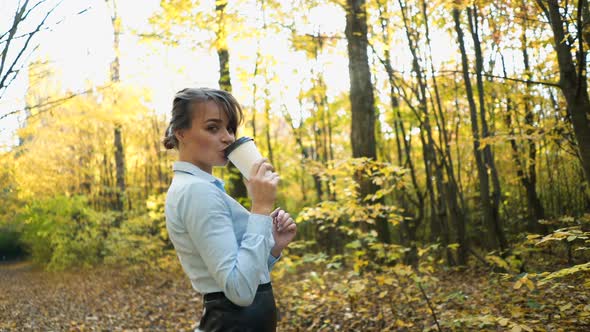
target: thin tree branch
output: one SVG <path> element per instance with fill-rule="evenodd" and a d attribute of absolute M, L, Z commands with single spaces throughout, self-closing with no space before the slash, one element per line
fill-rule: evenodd
<path fill-rule="evenodd" d="M 6 44 L 2 53 L 2 58 L 0 62 L 0 76 L 4 72 L 4 68 L 10 45 L 12 38 L 17 32 L 19 23 L 22 21 L 22 16 L 24 13 L 28 0 L 25 3 L 15 14 L 14 20 L 11 28 L 9 29 Z M 0 89 L 2 86 L 0 83 Z"/>
<path fill-rule="evenodd" d="M 549 23 L 551 22 L 551 18 L 550 17 L 549 12 L 546 6 L 544 5 L 542 0 L 536 0 L 536 2 L 541 9 L 543 11 L 549 22 Z"/>
<path fill-rule="evenodd" d="M 54 7 L 47 12 L 45 16 L 42 20 L 37 26 L 35 30 L 30 34 L 25 43 L 7 71 L 2 74 L 3 76 L 0 81 L 0 89 L 4 88 L 6 87 L 5 83 L 9 75 L 13 73 L 13 69 L 27 48 L 32 38 L 36 33 L 40 31 L 41 28 L 45 23 L 47 19 L 53 12 L 63 1 L 59 1 Z M 4 61 L 8 52 L 9 42 L 6 46 L 3 56 L 2 66 L 0 68 L 4 68 Z M 14 32 L 10 35 L 14 35 L 16 32 L 16 26 Z"/>
<path fill-rule="evenodd" d="M 25 62 L 24 60 L 20 67 L 16 70 L 12 71 L 12 76 L 6 84 L 5 86 L 8 87 L 15 80 L 18 75 L 18 74 L 23 68 L 26 64 L 26 60 Z M 39 47 L 39 45 L 36 45 L 27 56 L 25 59 L 28 59 Z M 0 89 L 0 100 L 2 99 L 7 90 L 8 89 Z M 9 74 L 7 72 L 7 78 Z"/>
<path fill-rule="evenodd" d="M 35 32 L 27 32 L 29 33 L 24 33 L 18 36 L 13 37 L 12 40 L 15 40 L 23 38 L 28 36 Z M 90 6 L 80 11 L 73 15 L 79 15 L 83 14 L 92 8 Z M 9 33 L 7 32 L 3 33 L 5 34 L 0 35 L 0 45 L 8 41 L 2 39 Z M 43 31 L 52 30 L 52 27 L 47 26 L 39 31 Z M 54 23 L 56 25 L 60 24 L 65 21 L 65 18 L 62 18 L 62 19 Z"/>
<path fill-rule="evenodd" d="M 534 84 L 546 86 L 556 87 L 560 87 L 561 86 L 557 83 L 550 82 L 546 82 L 531 80 L 526 80 L 514 78 L 512 78 L 500 76 L 490 74 L 482 73 L 483 76 L 490 78 L 494 78 L 528 84 Z M 462 73 L 461 71 L 451 70 L 440 70 L 442 71 L 438 71 L 438 73 L 445 73 L 445 74 L 449 73 L 451 74 Z M 475 75 L 475 73 L 468 73 L 471 75 Z"/>
<path fill-rule="evenodd" d="M 68 94 L 67 96 L 44 102 L 25 108 L 31 110 L 37 109 L 41 109 L 39 112 L 29 117 L 31 118 L 48 111 L 53 109 L 53 108 L 62 104 L 65 102 L 78 96 L 89 94 L 97 90 L 103 90 L 108 88 L 113 85 L 110 84 L 96 88 L 91 88 L 80 92 L 72 93 Z M 19 113 L 24 111 L 26 109 L 18 109 L 5 114 L 0 116 L 0 120 Z"/>
<path fill-rule="evenodd" d="M 559 88 L 560 86 L 558 83 L 529 80 L 499 76 L 485 73 L 482 73 L 482 77 L 483 76 L 490 78 L 500 79 L 510 81 L 528 84 L 533 84 L 538 85 L 555 87 Z M 386 69 L 387 71 L 396 72 L 402 74 L 406 72 L 397 70 L 397 71 L 390 67 L 378 53 L 374 46 L 370 42 L 368 47 L 371 47 L 373 53 Z M 462 71 L 452 70 L 440 70 L 432 73 L 434 74 L 438 73 L 445 74 L 462 74 Z M 476 75 L 470 72 L 469 75 Z"/>
<path fill-rule="evenodd" d="M 437 327 L 438 331 L 442 331 L 441 327 L 439 324 L 436 314 L 436 312 L 429 299 L 427 295 L 420 282 L 418 280 L 417 284 L 419 288 L 427 303 L 427 304 L 431 311 L 432 315 Z"/>
<path fill-rule="evenodd" d="M 41 0 L 39 1 L 25 13 L 21 20 L 22 21 L 26 20 L 26 19 L 31 12 L 37 7 L 43 3 L 47 1 L 48 0 Z"/>

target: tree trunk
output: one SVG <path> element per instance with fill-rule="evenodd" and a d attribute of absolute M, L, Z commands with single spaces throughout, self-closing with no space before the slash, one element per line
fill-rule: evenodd
<path fill-rule="evenodd" d="M 510 143 L 512 151 L 512 158 L 516 166 L 517 175 L 525 189 L 526 193 L 528 217 L 527 230 L 532 233 L 545 233 L 538 221 L 539 220 L 544 218 L 544 212 L 537 194 L 535 186 L 532 182 L 536 180 L 532 180 L 524 171 L 524 165 L 520 158 L 521 153 L 516 142 L 514 128 L 512 121 L 512 113 L 514 112 L 512 106 L 512 101 L 509 97 L 506 102 L 506 113 L 505 120 L 510 134 L 513 138 L 510 139 Z"/>
<path fill-rule="evenodd" d="M 270 114 L 270 92 L 268 88 L 269 83 L 268 81 L 265 90 L 264 113 L 265 127 L 265 135 L 267 151 L 268 155 L 267 156 L 270 162 L 270 163 L 274 165 L 273 150 L 271 137 L 270 130 L 271 123 Z M 275 167 L 276 169 L 276 164 Z"/>
<path fill-rule="evenodd" d="M 260 58 L 261 58 L 260 49 L 258 42 L 257 43 L 257 50 L 256 54 L 254 70 L 252 76 L 253 80 L 252 101 L 252 108 L 251 112 L 252 114 L 251 125 L 253 138 L 256 142 L 257 137 L 256 114 L 256 107 L 257 93 L 258 87 L 256 78 L 258 74 Z"/>
<path fill-rule="evenodd" d="M 476 61 L 476 76 L 480 110 L 479 114 L 481 125 L 481 138 L 485 139 L 490 136 L 487 125 L 482 72 L 483 74 L 483 58 L 479 33 L 477 7 L 473 5 L 473 10 L 470 8 L 467 9 L 470 30 L 474 44 Z M 503 231 L 499 214 L 499 209 L 501 202 L 501 190 L 494 158 L 492 153 L 490 144 L 486 144 L 483 149 L 483 158 L 486 171 L 489 170 L 492 182 L 493 190 L 491 206 L 493 230 L 499 245 L 500 250 L 503 251 L 507 248 L 507 243 L 505 235 Z"/>
<path fill-rule="evenodd" d="M 354 158 L 365 157 L 376 160 L 375 131 L 375 116 L 374 99 L 367 50 L 368 45 L 365 0 L 347 0 L 346 13 L 346 33 L 348 54 L 349 58 L 350 97 L 352 116 L 351 143 Z M 381 241 L 386 243 L 390 242 L 390 236 L 387 219 L 379 218 L 376 222 L 376 230 Z M 358 176 L 361 198 L 376 192 L 378 188 L 371 181 L 363 180 Z"/>
<path fill-rule="evenodd" d="M 227 48 L 226 33 L 224 24 L 225 20 L 224 16 L 224 12 L 227 2 L 223 1 L 217 1 L 215 10 L 218 24 L 217 39 L 217 52 L 219 63 L 219 77 L 218 84 L 221 89 L 231 93 L 232 89 L 230 71 L 230 61 L 229 52 Z M 247 205 L 248 201 L 247 196 L 247 189 L 243 181 L 242 176 L 238 169 L 232 163 L 228 163 L 227 169 L 229 174 L 228 179 L 229 185 L 227 189 L 229 195 L 231 196 L 239 202 Z"/>
<path fill-rule="evenodd" d="M 318 96 L 320 108 L 321 116 L 322 130 L 321 128 L 322 138 L 323 154 L 324 156 L 323 161 L 326 166 L 329 162 L 333 160 L 332 133 L 329 105 L 326 92 L 327 88 L 321 73 L 318 73 L 317 85 L 322 94 Z M 329 184 L 329 182 L 335 183 L 337 177 L 333 176 L 326 180 L 326 188 L 329 199 L 336 202 L 336 193 Z M 318 38 L 318 48 L 321 47 L 321 38 Z"/>
<path fill-rule="evenodd" d="M 564 95 L 567 105 L 567 110 L 573 126 L 578 148 L 578 150 L 587 184 L 590 183 L 590 124 L 588 118 L 590 115 L 590 104 L 586 71 L 586 56 L 587 52 L 584 48 L 581 26 L 582 16 L 588 6 L 587 1 L 579 1 L 578 12 L 578 22 L 577 39 L 579 43 L 577 46 L 577 63 L 575 64 L 571 53 L 573 45 L 570 34 L 564 30 L 564 20 L 560 13 L 559 2 L 556 0 L 536 0 L 538 5 L 543 10 L 549 21 L 553 32 L 555 48 L 560 72 L 560 87 Z M 588 189 L 586 193 L 588 196 Z"/>
<path fill-rule="evenodd" d="M 164 161 L 162 157 L 162 147 L 161 149 L 162 144 L 160 144 L 158 140 L 154 140 L 153 142 L 156 154 L 156 170 L 157 174 L 158 184 L 155 191 L 159 194 L 166 192 L 168 185 L 162 165 Z M 153 127 L 156 138 L 161 134 L 158 118 L 154 114 L 152 124 L 153 122 Z"/>
<path fill-rule="evenodd" d="M 433 137 L 427 98 L 427 82 L 425 78 L 418 53 L 419 50 L 417 37 L 407 21 L 409 16 L 415 17 L 415 15 L 408 15 L 406 6 L 403 1 L 398 0 L 400 7 L 406 33 L 408 44 L 412 57 L 412 70 L 416 76 L 418 87 L 414 92 L 417 97 L 419 104 L 418 108 L 415 112 L 420 124 L 420 136 L 422 144 L 424 166 L 426 175 L 426 186 L 429 197 L 430 210 L 431 236 L 431 240 L 435 240 L 440 237 L 445 248 L 450 244 L 449 233 L 445 201 L 443 195 L 443 181 L 442 167 L 439 167 L 438 155 Z M 447 248 L 448 256 L 450 260 L 450 250 Z"/>
<path fill-rule="evenodd" d="M 400 242 L 405 246 L 410 248 L 405 257 L 404 261 L 409 264 L 413 264 L 417 262 L 417 249 L 415 240 L 417 239 L 417 230 L 423 221 L 425 208 L 425 199 L 418 183 L 416 171 L 411 153 L 412 149 L 411 144 L 411 140 L 405 138 L 407 137 L 404 124 L 401 118 L 398 95 L 399 88 L 396 83 L 389 49 L 384 49 L 384 57 L 380 60 L 386 71 L 390 88 L 390 104 L 393 115 L 393 121 L 392 126 L 394 130 L 397 150 L 397 162 L 400 167 L 408 168 L 414 189 L 413 191 L 414 195 L 404 186 L 394 197 L 402 211 L 403 220 L 400 225 L 401 232 L 400 237 Z M 381 25 L 383 42 L 386 45 L 390 43 L 389 35 L 387 29 L 390 24 L 390 20 L 385 14 L 388 10 L 387 4 L 379 2 L 379 17 Z"/>
<path fill-rule="evenodd" d="M 113 207 L 117 211 L 123 211 L 126 193 L 125 172 L 125 158 L 122 137 L 122 127 L 120 123 L 115 123 L 114 134 L 115 159 L 116 175 L 116 188 L 115 201 Z M 112 13 L 111 18 L 114 34 L 114 39 L 113 46 L 115 54 L 115 57 L 111 65 L 111 81 L 117 84 L 120 80 L 119 44 L 121 29 L 121 22 L 118 16 L 117 9 L 116 0 L 110 0 L 112 4 Z M 115 97 L 114 103 L 116 106 L 117 100 Z"/>
<path fill-rule="evenodd" d="M 313 121 L 313 125 L 312 129 L 313 135 L 313 140 L 314 144 L 311 152 L 311 156 L 314 161 L 322 161 L 319 151 L 320 151 L 319 132 L 317 125 L 317 121 Z M 323 183 L 320 176 L 316 174 L 312 175 L 314 181 L 314 185 L 316 190 L 317 200 L 319 201 L 323 200 L 324 193 L 322 183 Z"/>
<path fill-rule="evenodd" d="M 452 11 L 457 38 L 460 50 L 463 75 L 469 107 L 471 124 L 473 139 L 473 151 L 476 164 L 479 182 L 480 200 L 484 223 L 488 230 L 488 237 L 484 239 L 490 248 L 495 248 L 497 244 L 495 229 L 493 221 L 493 211 L 490 200 L 490 194 L 489 181 L 484 162 L 482 151 L 480 147 L 480 136 L 477 115 L 477 108 L 475 103 L 473 91 L 469 74 L 469 65 L 466 53 L 464 41 L 464 37 L 460 21 L 460 10 L 455 7 Z"/>
<path fill-rule="evenodd" d="M 305 206 L 307 190 L 305 183 L 305 176 L 307 173 L 305 169 L 305 160 L 309 159 L 309 153 L 308 149 L 304 146 L 303 141 L 302 129 L 303 124 L 303 120 L 300 120 L 300 125 L 296 128 L 293 122 L 293 119 L 288 111 L 284 111 L 283 115 L 286 121 L 290 126 L 301 156 L 301 172 L 299 177 L 301 190 L 301 193 L 304 198 L 304 204 Z M 299 94 L 298 100 L 300 108 L 302 106 L 302 101 L 301 94 Z"/>
<path fill-rule="evenodd" d="M 537 175 L 536 169 L 537 153 L 536 143 L 529 136 L 533 134 L 534 118 L 534 114 L 532 111 L 530 101 L 530 88 L 528 83 L 525 88 L 525 92 L 524 103 L 526 131 L 527 138 L 526 142 L 528 147 L 528 157 L 525 162 L 521 162 L 519 149 L 515 139 L 513 137 L 510 141 L 513 152 L 513 159 L 517 167 L 517 174 L 526 192 L 528 218 L 527 227 L 528 232 L 535 233 L 546 233 L 548 228 L 537 221 L 545 218 L 545 213 L 536 189 L 537 183 L 536 179 Z M 521 41 L 524 67 L 526 78 L 531 74 L 528 51 L 527 28 L 527 21 L 528 19 L 526 5 L 526 1 L 523 0 L 522 5 L 524 15 L 522 28 Z M 512 101 L 508 97 L 507 102 L 506 122 L 512 137 L 516 136 L 512 124 Z M 503 56 L 501 56 L 504 77 L 507 77 Z M 524 170 L 527 163 L 528 165 L 528 172 Z"/>
<path fill-rule="evenodd" d="M 115 159 L 116 161 L 116 188 L 117 186 L 115 209 L 118 211 L 123 211 L 125 198 L 126 194 L 125 173 L 125 159 L 122 139 L 121 126 L 117 125 L 114 130 Z"/>
<path fill-rule="evenodd" d="M 312 90 L 313 92 L 311 97 L 315 111 L 314 118 L 314 137 L 316 156 L 315 160 L 320 162 L 324 167 L 328 167 L 328 162 L 330 159 L 327 116 L 328 112 L 329 114 L 327 97 L 325 93 L 326 89 L 321 73 L 313 70 L 310 72 L 316 79 L 312 80 Z M 315 181 L 317 186 L 324 188 L 326 199 L 335 200 L 335 193 L 331 190 L 330 181 L 336 181 L 333 177 L 323 179 L 323 180 L 318 177 Z M 319 51 L 322 47 L 321 38 L 315 38 L 317 44 L 315 50 L 315 60 L 317 63 Z"/>
<path fill-rule="evenodd" d="M 448 243 L 450 240 L 450 223 L 455 224 L 461 235 L 458 237 L 459 245 L 458 256 L 459 264 L 464 265 L 467 263 L 467 249 L 468 245 L 465 236 L 465 214 L 458 202 L 458 187 L 456 183 L 454 172 L 454 166 L 450 150 L 449 135 L 446 126 L 446 122 L 439 91 L 432 57 L 432 52 L 430 36 L 429 22 L 426 7 L 426 1 L 422 0 L 422 12 L 424 19 L 425 33 L 430 61 L 430 66 L 437 108 L 433 107 L 435 116 L 438 110 L 438 126 L 440 134 L 442 138 L 441 147 L 441 158 L 447 177 L 447 182 L 442 184 L 442 194 L 445 200 L 447 212 L 447 217 L 448 223 L 443 231 L 443 236 Z M 447 257 L 449 264 L 454 265 L 454 260 L 449 249 L 447 251 Z"/>

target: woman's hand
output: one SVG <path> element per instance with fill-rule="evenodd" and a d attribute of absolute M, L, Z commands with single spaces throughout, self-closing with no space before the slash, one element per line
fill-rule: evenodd
<path fill-rule="evenodd" d="M 252 207 L 251 212 L 256 214 L 269 215 L 273 208 L 276 198 L 277 188 L 279 180 L 278 174 L 274 172 L 274 167 L 267 161 L 269 160 L 265 158 L 254 163 L 250 175 L 250 180 L 246 182 L 247 189 L 252 201 Z"/>
<path fill-rule="evenodd" d="M 273 225 L 272 232 L 275 242 L 275 246 L 272 248 L 271 253 L 275 258 L 279 256 L 282 250 L 288 246 L 292 241 L 296 235 L 297 230 L 297 226 L 294 221 L 292 217 L 282 209 L 276 209 L 271 215 L 273 218 Z"/>

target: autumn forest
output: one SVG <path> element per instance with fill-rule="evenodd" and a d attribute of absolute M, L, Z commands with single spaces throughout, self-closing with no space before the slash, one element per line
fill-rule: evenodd
<path fill-rule="evenodd" d="M 57 330 L 194 330 L 202 311 L 202 298 L 194 292 L 181 268 L 166 229 L 164 205 L 177 153 L 162 146 L 175 91 L 190 86 L 173 84 L 163 109 L 154 106 L 161 86 L 145 86 L 125 75 L 131 57 L 141 66 L 150 56 L 125 52 L 129 36 L 155 53 L 163 50 L 171 62 L 197 72 L 187 84 L 207 84 L 233 93 L 242 105 L 245 117 L 237 136 L 250 136 L 281 176 L 277 204 L 290 213 L 298 224 L 297 236 L 271 271 L 282 331 L 587 331 L 590 327 L 590 102 L 587 73 L 590 44 L 590 4 L 584 0 L 313 0 L 159 1 L 140 25 L 130 26 L 133 11 L 122 11 L 125 0 L 93 0 L 82 10 L 61 11 L 74 1 L 22 0 L 3 7 L 0 29 L 0 132 L 7 137 L 0 147 L 0 331 Z M 91 14 L 102 7 L 110 45 L 109 65 L 92 69 L 104 73 L 104 81 L 88 80 L 82 86 L 63 88 L 63 69 L 35 50 L 65 21 Z M 234 166 L 214 169 L 214 174 L 225 181 L 227 192 L 248 208 L 251 203 L 241 175 Z M 170 56 L 180 49 L 189 54 L 188 59 Z M 156 79 L 174 81 L 173 72 Z"/>

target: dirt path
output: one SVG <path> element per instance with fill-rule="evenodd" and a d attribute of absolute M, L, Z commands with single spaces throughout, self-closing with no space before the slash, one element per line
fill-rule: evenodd
<path fill-rule="evenodd" d="M 202 312 L 201 297 L 191 290 L 190 283 L 180 271 L 149 276 L 142 274 L 123 273 L 112 269 L 100 268 L 88 271 L 51 273 L 34 268 L 29 262 L 0 264 L 0 331 L 193 331 Z M 482 271 L 442 271 L 437 281 L 425 287 L 444 331 L 590 331 L 590 295 L 586 283 L 590 278 L 588 273 L 529 291 L 525 285 L 514 290 L 514 280 L 497 275 L 489 275 Z M 342 272 L 323 273 L 321 281 L 315 272 L 302 270 L 297 273 L 274 279 L 277 302 L 282 317 L 279 326 L 281 332 L 312 331 L 316 332 L 349 331 L 436 331 L 429 308 L 418 290 L 410 284 L 389 287 L 390 293 L 385 296 L 383 290 L 389 288 L 368 282 L 362 297 L 355 300 L 353 310 L 351 297 L 342 293 Z"/>
<path fill-rule="evenodd" d="M 96 270 L 77 273 L 53 273 L 42 271 L 25 262 L 0 264 L 0 331 L 96 331 L 149 330 L 192 331 L 200 314 L 202 306 L 200 297 L 190 291 L 190 285 L 184 278 L 172 276 L 164 277 L 125 276 L 114 270 Z"/>

